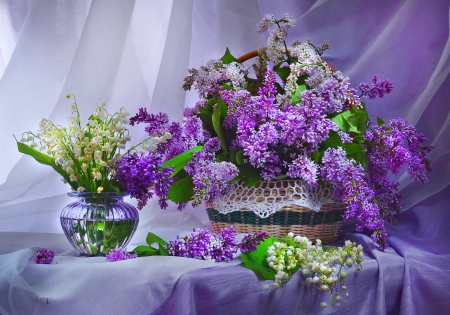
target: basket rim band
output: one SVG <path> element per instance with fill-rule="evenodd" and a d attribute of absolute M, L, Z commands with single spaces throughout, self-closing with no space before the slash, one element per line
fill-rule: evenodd
<path fill-rule="evenodd" d="M 288 211 L 281 210 L 274 213 L 265 218 L 260 217 L 252 211 L 236 211 L 225 214 L 220 213 L 219 211 L 208 207 L 206 210 L 210 221 L 215 222 L 248 224 L 265 225 L 307 225 L 312 226 L 317 225 L 332 224 L 338 222 L 343 221 L 343 215 L 346 209 L 332 210 L 324 212 L 320 211 L 319 212 L 311 211 L 306 212 Z"/>

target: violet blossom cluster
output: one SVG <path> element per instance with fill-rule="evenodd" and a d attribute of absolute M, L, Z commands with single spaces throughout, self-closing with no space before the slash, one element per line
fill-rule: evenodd
<path fill-rule="evenodd" d="M 375 193 L 368 181 L 367 174 L 361 164 L 356 164 L 353 159 L 348 159 L 346 151 L 340 147 L 336 148 L 330 148 L 326 150 L 322 159 L 321 176 L 323 180 L 332 184 L 334 188 L 334 195 L 346 205 L 346 211 L 343 218 L 347 220 L 354 217 L 358 219 L 356 226 L 357 231 L 362 231 L 365 227 L 371 231 L 375 231 L 371 237 L 379 243 L 381 250 L 388 246 L 386 240 L 387 236 L 384 225 L 384 221 L 380 214 L 381 210 L 375 198 Z"/>
<path fill-rule="evenodd" d="M 125 187 L 132 197 L 138 200 L 138 208 L 140 209 L 146 205 L 147 201 L 155 195 L 159 197 L 159 203 L 162 209 L 167 207 L 168 193 L 170 187 L 178 178 L 172 176 L 173 168 L 161 166 L 164 162 L 178 155 L 199 145 L 204 145 L 203 150 L 193 153 L 192 159 L 184 168 L 187 175 L 192 176 L 194 188 L 194 194 L 192 198 L 192 206 L 198 206 L 204 201 L 211 202 L 227 193 L 229 189 L 229 182 L 238 175 L 238 168 L 233 164 L 225 161 L 217 162 L 215 152 L 221 147 L 218 138 L 211 138 L 209 133 L 203 129 L 202 122 L 195 114 L 193 109 L 187 109 L 184 113 L 183 123 L 170 122 L 167 115 L 163 113 L 149 114 L 145 108 L 141 108 L 137 114 L 130 119 L 132 125 L 142 123 L 146 124 L 145 130 L 150 136 L 148 141 L 152 141 L 152 146 L 148 146 L 148 151 L 144 153 L 131 153 L 124 155 L 117 165 L 116 177 Z M 187 203 L 178 203 L 178 210 L 183 209 Z"/>
<path fill-rule="evenodd" d="M 256 232 L 251 234 L 247 234 L 242 240 L 239 244 L 239 248 L 242 253 L 246 253 L 255 251 L 257 246 L 266 239 L 270 237 L 268 233 L 267 233 L 263 231 L 259 232 Z"/>
<path fill-rule="evenodd" d="M 36 252 L 34 257 L 35 263 L 40 264 L 51 264 L 54 258 L 54 252 L 51 250 L 44 248 L 41 249 Z"/>
<path fill-rule="evenodd" d="M 146 108 L 140 108 L 138 113 L 130 119 L 130 123 L 133 127 L 136 124 L 145 124 L 145 130 L 150 137 L 143 142 L 148 141 L 152 142 L 153 146 L 149 146 L 146 148 L 155 151 L 162 156 L 165 161 L 187 150 L 191 149 L 204 141 L 209 137 L 208 133 L 203 130 L 201 120 L 191 113 L 193 112 L 186 109 L 182 123 L 174 122 L 170 122 L 167 114 L 162 112 L 155 114 L 149 114 Z M 164 137 L 163 141 L 160 140 Z"/>
<path fill-rule="evenodd" d="M 369 165 L 367 172 L 375 192 L 378 205 L 381 207 L 384 218 L 391 222 L 395 222 L 393 215 L 401 212 L 401 207 L 402 203 L 401 196 L 398 190 L 399 183 L 391 181 L 389 177 L 389 171 L 397 175 L 405 164 L 407 167 L 407 173 L 417 181 L 424 183 L 429 182 L 424 171 L 431 171 L 432 167 L 432 163 L 426 155 L 434 148 L 422 144 L 428 140 L 422 133 L 417 132 L 414 126 L 410 125 L 404 120 L 400 118 L 390 121 L 388 125 L 373 127 L 365 132 L 364 138 L 369 143 L 368 148 Z"/>
<path fill-rule="evenodd" d="M 233 255 L 237 252 L 237 244 L 235 239 L 237 234 L 233 227 L 222 229 L 219 236 L 217 236 L 209 231 L 198 228 L 194 228 L 192 232 L 184 237 L 180 237 L 177 235 L 176 239 L 167 243 L 166 248 L 170 255 L 218 262 L 225 261 L 229 261 L 233 259 Z"/>
<path fill-rule="evenodd" d="M 372 86 L 366 83 L 362 83 L 358 86 L 361 91 L 363 96 L 367 97 L 370 99 L 374 99 L 377 97 L 383 98 L 384 95 L 389 93 L 393 91 L 393 86 L 391 82 L 389 80 L 385 80 L 378 82 L 378 80 L 376 76 L 374 76 L 372 80 Z"/>
<path fill-rule="evenodd" d="M 207 62 L 205 66 L 200 67 L 200 69 L 189 69 L 188 71 L 190 75 L 185 80 L 183 87 L 186 90 L 190 90 L 193 85 L 201 97 L 206 99 L 208 96 L 217 97 L 221 91 L 225 89 L 222 83 L 227 83 L 236 90 L 241 90 L 246 88 L 247 83 L 245 77 L 248 72 L 242 64 L 235 62 L 228 64 L 224 64 L 223 61 L 214 59 Z"/>
<path fill-rule="evenodd" d="M 303 179 L 308 183 L 313 185 L 317 184 L 318 166 L 309 156 L 318 150 L 321 143 L 327 139 L 330 131 L 339 131 L 338 126 L 329 118 L 328 114 L 348 109 L 350 99 L 355 106 L 361 106 L 355 90 L 349 87 L 348 78 L 340 81 L 333 77 L 322 78 L 320 83 L 316 88 L 309 90 L 307 89 L 300 94 L 301 103 L 281 106 L 277 103 L 275 85 L 276 79 L 274 71 L 269 70 L 263 83 L 256 96 L 252 96 L 248 91 L 223 91 L 220 96 L 228 106 L 228 115 L 224 121 L 223 126 L 228 130 L 236 129 L 236 139 L 233 143 L 234 147 L 244 150 L 244 154 L 252 165 L 261 170 L 261 177 L 265 180 L 273 180 L 278 176 L 286 174 L 293 178 Z M 342 134 L 343 140 L 348 142 L 349 134 Z"/>
<path fill-rule="evenodd" d="M 137 253 L 128 253 L 125 249 L 113 248 L 115 249 L 111 249 L 106 256 L 106 261 L 111 262 L 119 261 L 137 258 L 138 257 Z"/>
<path fill-rule="evenodd" d="M 322 159 L 321 174 L 322 179 L 332 184 L 334 188 L 334 195 L 344 202 L 346 209 L 344 217 L 347 220 L 354 217 L 358 218 L 357 230 L 361 231 L 365 228 L 373 232 L 372 239 L 379 244 L 381 249 L 387 248 L 387 233 L 384 226 L 384 219 L 395 224 L 394 214 L 401 212 L 402 199 L 398 189 L 399 183 L 391 180 L 388 176 L 390 172 L 397 175 L 404 165 L 408 165 L 407 172 L 416 180 L 424 183 L 428 181 L 424 171 L 431 171 L 432 163 L 426 155 L 432 150 L 432 146 L 424 146 L 423 142 L 429 140 L 421 133 L 417 132 L 415 128 L 402 119 L 393 119 L 388 125 L 373 127 L 365 131 L 364 137 L 367 142 L 367 154 L 369 158 L 369 162 L 367 170 L 347 157 L 347 153 L 340 147 L 327 149 Z"/>
<path fill-rule="evenodd" d="M 164 209 L 167 208 L 167 196 L 169 188 L 174 181 L 170 176 L 173 171 L 173 167 L 163 167 L 162 157 L 154 151 L 149 151 L 146 153 L 130 153 L 125 155 L 117 162 L 116 169 L 116 179 L 125 185 L 125 190 L 129 193 L 131 197 L 138 200 L 138 209 L 142 209 L 147 203 L 147 201 L 155 195 L 159 197 L 159 206 Z"/>

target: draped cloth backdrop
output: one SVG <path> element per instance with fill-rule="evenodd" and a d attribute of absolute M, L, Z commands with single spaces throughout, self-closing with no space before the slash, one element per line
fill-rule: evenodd
<path fill-rule="evenodd" d="M 400 117 L 405 118 L 427 136 L 435 148 L 430 155 L 435 165 L 428 185 L 421 185 L 411 180 L 404 171 L 398 176 L 404 198 L 404 214 L 399 226 L 390 228 L 390 243 L 405 259 L 412 248 L 433 252 L 441 263 L 441 248 L 449 249 L 448 233 L 442 223 L 443 218 L 449 219 L 446 193 L 450 182 L 450 105 L 450 53 L 449 30 L 450 0 L 421 1 L 417 0 L 372 1 L 354 0 L 284 0 L 280 1 L 260 0 L 174 0 L 170 1 L 144 0 L 129 1 L 113 0 L 41 0 L 0 0 L 0 232 L 61 233 L 59 214 L 64 205 L 72 201 L 66 194 L 69 189 L 54 171 L 17 152 L 14 134 L 19 140 L 24 131 L 36 131 L 41 118 L 46 117 L 59 124 L 66 124 L 71 102 L 64 96 L 70 92 L 76 95 L 83 122 L 104 101 L 109 112 L 114 112 L 124 105 L 132 116 L 143 106 L 153 113 L 165 110 L 173 120 L 181 121 L 184 107 L 195 105 L 196 92 L 185 92 L 181 86 L 189 68 L 197 68 L 210 59 L 220 58 L 228 46 L 233 55 L 238 56 L 265 45 L 266 37 L 256 33 L 256 25 L 267 12 L 279 17 L 286 12 L 295 17 L 297 24 L 287 41 L 310 38 L 316 44 L 329 39 L 331 47 L 322 57 L 349 78 L 355 89 L 359 83 L 370 81 L 373 75 L 393 81 L 394 93 L 367 103 L 370 117 L 381 116 L 386 120 Z M 203 207 L 178 212 L 173 205 L 161 211 L 153 199 L 140 213 L 140 225 L 132 243 L 142 244 L 148 231 L 158 231 L 172 239 L 179 230 L 208 224 Z M 131 128 L 132 143 L 136 143 L 146 136 L 142 127 Z M 417 289 L 410 288 L 403 292 L 412 300 Z M 446 296 L 438 293 L 424 308 Z M 29 245 L 45 247 L 46 238 Z M 3 245 L 14 240 L 0 240 Z"/>

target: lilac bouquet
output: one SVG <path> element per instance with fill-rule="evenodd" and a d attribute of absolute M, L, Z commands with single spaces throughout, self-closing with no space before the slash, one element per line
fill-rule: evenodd
<path fill-rule="evenodd" d="M 336 198 L 342 201 L 346 208 L 344 219 L 357 218 L 357 231 L 367 229 L 372 232 L 372 237 L 383 249 L 388 246 L 384 221 L 394 222 L 394 214 L 401 212 L 401 197 L 398 191 L 398 183 L 390 180 L 389 173 L 397 175 L 406 164 L 407 171 L 415 180 L 427 183 L 426 171 L 430 171 L 432 162 L 426 157 L 432 147 L 422 145 L 428 139 L 400 117 L 387 123 L 378 117 L 374 126 L 368 116 L 364 99 L 373 99 L 392 92 L 394 86 L 387 80 L 379 80 L 374 76 L 371 84 L 361 83 L 358 91 L 350 87 L 349 79 L 326 63 L 320 55 L 330 46 L 326 40 L 321 46 L 315 46 L 308 40 L 302 42 L 295 40 L 289 48 L 285 41 L 287 33 L 295 24 L 295 20 L 287 15 L 278 20 L 268 13 L 259 25 L 259 33 L 269 32 L 267 47 L 258 50 L 258 58 L 252 68 L 253 76 L 247 68 L 227 50 L 221 60 L 211 60 L 199 69 L 190 69 L 183 88 L 188 90 L 193 87 L 198 91 L 199 100 L 194 108 L 185 109 L 183 123 L 170 122 L 164 113 L 150 114 L 143 107 L 131 120 L 131 125 L 143 123 L 150 137 L 141 155 L 118 161 L 117 179 L 126 183 L 128 191 L 139 200 L 142 207 L 153 194 L 159 195 L 161 206 L 165 208 L 167 199 L 178 202 L 180 209 L 190 200 L 195 207 L 203 201 L 210 202 L 228 192 L 230 181 L 242 181 L 249 187 L 259 182 L 288 178 L 301 180 L 306 185 L 331 187 Z M 152 181 L 142 180 L 145 185 L 139 185 L 139 180 L 156 165 L 170 169 L 164 175 L 153 175 Z M 135 171 L 131 177 L 129 172 L 122 172 L 120 168 Z"/>

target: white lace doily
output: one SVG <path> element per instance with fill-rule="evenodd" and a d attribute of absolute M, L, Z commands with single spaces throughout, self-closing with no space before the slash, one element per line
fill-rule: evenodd
<path fill-rule="evenodd" d="M 318 212 L 324 204 L 339 203 L 333 197 L 333 192 L 331 188 L 324 187 L 316 188 L 304 184 L 299 180 L 278 180 L 280 181 L 265 182 L 259 183 L 253 187 L 246 186 L 241 182 L 234 182 L 228 194 L 215 201 L 213 206 L 215 210 L 223 214 L 241 210 L 248 210 L 252 211 L 260 217 L 265 218 L 286 206 L 295 205 L 311 209 Z"/>

